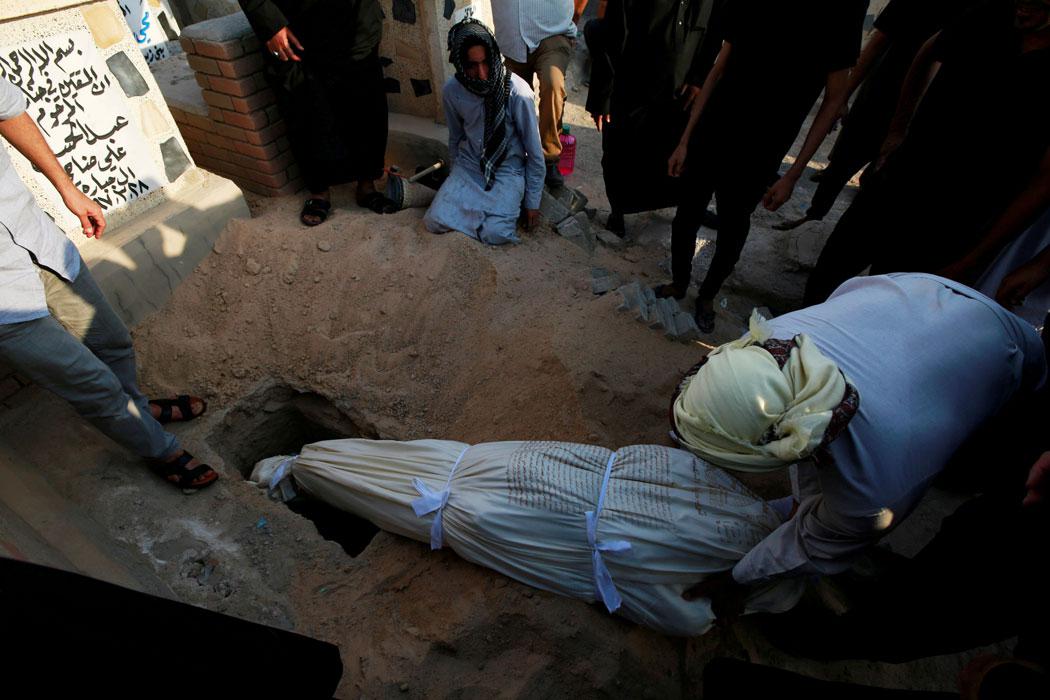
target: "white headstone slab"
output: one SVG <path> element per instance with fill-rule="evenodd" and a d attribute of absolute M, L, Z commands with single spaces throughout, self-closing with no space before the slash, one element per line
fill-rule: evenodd
<path fill-rule="evenodd" d="M 167 0 L 118 0 L 118 4 L 133 36 L 148 63 L 159 61 L 181 51 L 178 41 L 179 29 Z"/>
<path fill-rule="evenodd" d="M 153 154 L 154 150 L 130 119 L 131 106 L 119 85 L 99 56 L 90 34 L 83 29 L 0 49 L 0 74 L 23 91 L 29 102 L 27 112 L 36 122 L 59 161 L 77 186 L 106 210 L 120 208 L 128 202 L 168 183 L 161 163 Z M 64 219 L 58 222 L 64 229 L 78 222 L 56 199 L 54 210 Z M 41 173 L 35 175 L 47 197 L 57 197 Z"/>

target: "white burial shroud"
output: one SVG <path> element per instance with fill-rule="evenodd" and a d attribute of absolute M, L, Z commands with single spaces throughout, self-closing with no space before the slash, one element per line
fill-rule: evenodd
<path fill-rule="evenodd" d="M 631 620 L 667 634 L 693 636 L 709 630 L 714 618 L 707 600 L 684 601 L 682 592 L 708 575 L 728 569 L 781 523 L 774 510 L 729 474 L 682 450 L 654 445 L 627 446 L 614 452 L 601 447 L 561 442 L 501 442 L 472 445 L 446 440 L 390 441 L 347 439 L 308 444 L 297 458 L 272 458 L 258 463 L 252 479 L 274 489 L 290 470 L 296 485 L 311 496 L 369 520 L 382 529 L 430 544 L 434 548 L 449 546 L 462 557 L 534 587 L 590 602 L 601 600 L 605 607 Z M 801 595 L 802 581 L 790 580 L 769 585 L 752 595 L 747 610 L 777 612 L 793 607 Z"/>

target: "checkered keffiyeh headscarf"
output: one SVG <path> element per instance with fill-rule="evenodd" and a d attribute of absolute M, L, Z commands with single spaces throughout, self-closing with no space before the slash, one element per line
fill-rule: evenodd
<path fill-rule="evenodd" d="M 481 166 L 485 181 L 485 189 L 490 190 L 495 179 L 496 171 L 506 155 L 509 147 L 509 132 L 507 126 L 507 113 L 510 91 L 510 76 L 504 65 L 496 40 L 486 26 L 476 19 L 468 18 L 450 28 L 448 39 L 449 61 L 456 68 L 455 78 L 470 92 L 484 98 L 485 118 L 484 151 L 481 160 Z M 472 79 L 464 73 L 464 64 L 467 50 L 476 45 L 486 46 L 489 66 L 489 76 L 487 80 Z"/>

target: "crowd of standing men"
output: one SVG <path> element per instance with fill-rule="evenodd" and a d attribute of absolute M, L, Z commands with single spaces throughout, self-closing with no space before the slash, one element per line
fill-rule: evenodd
<path fill-rule="evenodd" d="M 860 49 L 867 0 L 794 2 L 711 0 L 639 2 L 607 0 L 602 17 L 585 31 L 594 60 L 587 108 L 603 133 L 605 178 L 612 208 L 610 230 L 623 230 L 623 213 L 668 206 L 667 199 L 642 196 L 648 184 L 659 183 L 659 192 L 674 192 L 678 209 L 672 228 L 672 283 L 656 288 L 659 295 L 683 298 L 691 281 L 695 236 L 713 192 L 717 198 L 718 228 L 714 258 L 699 289 L 695 315 L 702 330 L 713 329 L 713 298 L 738 261 L 748 233 L 750 214 L 759 203 L 774 211 L 788 200 L 821 142 L 844 114 L 844 126 L 805 218 L 783 223 L 783 229 L 823 218 L 848 180 L 867 164 L 860 192 L 837 224 L 806 287 L 806 304 L 822 302 L 840 283 L 870 267 L 875 272 L 928 270 L 974 285 L 1007 244 L 1019 239 L 1050 206 L 1050 93 L 1041 87 L 1050 75 L 1050 5 L 1040 0 L 892 0 L 874 22 L 874 32 Z M 1047 252 L 988 291 L 1006 303 L 1021 301 L 1050 275 Z M 823 96 L 800 149 L 785 173 L 780 166 L 822 90 Z M 1026 234 L 1037 253 L 1050 243 L 1045 224 Z M 677 188 L 664 186 L 667 174 L 681 179 Z"/>

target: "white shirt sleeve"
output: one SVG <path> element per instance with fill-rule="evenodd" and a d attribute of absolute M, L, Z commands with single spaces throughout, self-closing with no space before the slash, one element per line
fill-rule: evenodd
<path fill-rule="evenodd" d="M 0 77 L 0 121 L 11 119 L 26 111 L 27 104 L 27 100 L 20 90 L 4 78 Z"/>

